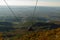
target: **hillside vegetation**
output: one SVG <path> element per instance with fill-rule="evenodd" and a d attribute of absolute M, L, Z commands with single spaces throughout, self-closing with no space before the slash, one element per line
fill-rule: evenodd
<path fill-rule="evenodd" d="M 37 23 L 31 26 L 28 26 L 33 28 L 29 30 L 27 26 L 26 28 L 22 29 L 19 28 L 19 29 L 12 30 L 7 32 L 0 32 L 0 40 L 60 40 L 60 28 L 59 27 L 60 27 L 60 25 L 55 23 L 54 25 L 56 24 L 56 26 L 55 27 L 57 27 L 57 28 L 52 28 L 52 29 L 45 29 L 40 27 L 46 27 L 47 28 L 46 26 L 49 25 L 49 27 L 51 27 L 53 23 L 51 24 L 51 23 L 49 23 L 47 25 L 45 25 L 46 23 L 41 23 L 41 25 L 40 25 L 40 22 L 39 25 L 36 25 Z M 27 23 L 26 24 L 24 24 L 24 26 L 27 25 Z M 43 24 L 43 25 L 42 25 Z M 53 26 L 54 27 L 54 26 Z M 58 26 L 59 26 L 59 27 Z M 33 29 L 34 28 L 34 29 Z"/>
<path fill-rule="evenodd" d="M 19 31 L 18 29 L 12 32 L 8 32 L 4 34 L 2 33 L 0 33 L 0 40 L 4 40 L 2 39 L 7 40 L 60 40 L 60 28 L 56 28 L 58 29 L 48 30 L 36 31 L 24 31 L 26 30 Z"/>

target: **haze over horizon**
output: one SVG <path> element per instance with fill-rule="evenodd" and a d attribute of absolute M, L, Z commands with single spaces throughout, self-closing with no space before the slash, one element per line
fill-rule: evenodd
<path fill-rule="evenodd" d="M 6 2 L 7 2 L 9 6 L 35 6 L 36 2 L 36 0 L 6 0 Z M 60 0 L 38 0 L 38 2 L 37 6 L 42 6 L 55 7 L 60 7 Z M 4 0 L 0 0 L 0 6 L 6 6 L 6 3 L 5 5 Z"/>
<path fill-rule="evenodd" d="M 37 16 L 41 17 L 42 16 L 46 17 L 53 16 L 57 16 L 52 18 L 54 18 L 54 19 L 58 18 L 60 21 L 60 0 L 38 0 L 37 7 L 35 12 L 34 15 Z M 36 0 L 5 0 L 6 2 L 7 2 L 9 7 L 10 7 L 17 17 L 18 16 L 22 17 L 20 16 L 25 17 L 26 17 L 30 16 L 31 18 L 31 14 L 32 15 L 34 11 L 34 7 L 36 4 Z M 0 1 L 0 16 L 14 16 L 10 10 L 7 6 L 5 2 L 4 1 L 4 0 L 1 0 Z"/>

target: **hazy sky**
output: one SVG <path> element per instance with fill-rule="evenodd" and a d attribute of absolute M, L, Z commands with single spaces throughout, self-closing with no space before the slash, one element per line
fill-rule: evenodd
<path fill-rule="evenodd" d="M 34 6 L 36 2 L 36 0 L 6 0 L 6 1 L 9 5 L 10 6 Z M 60 0 L 38 0 L 38 6 L 50 6 L 57 7 L 55 6 L 60 7 Z M 0 5 L 3 6 L 1 5 L 5 6 L 6 6 L 6 5 L 3 0 L 0 0 Z"/>

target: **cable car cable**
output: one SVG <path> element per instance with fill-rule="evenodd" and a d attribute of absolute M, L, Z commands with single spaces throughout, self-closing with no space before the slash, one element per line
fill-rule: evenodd
<path fill-rule="evenodd" d="M 7 0 L 4 0 L 4 1 L 8 8 L 14 16 L 16 19 L 17 22 L 18 20 L 18 19 L 13 10 L 11 9 L 6 1 Z"/>

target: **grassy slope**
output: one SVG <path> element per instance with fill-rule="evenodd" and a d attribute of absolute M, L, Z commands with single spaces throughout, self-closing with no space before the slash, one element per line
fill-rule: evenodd
<path fill-rule="evenodd" d="M 15 31 L 5 32 L 4 35 L 1 31 L 0 34 L 0 40 L 6 39 L 7 40 L 60 40 L 60 28 L 55 28 L 57 29 L 47 30 L 40 30 L 36 31 L 36 30 L 34 31 L 30 31 L 18 29 L 14 30 Z M 25 25 L 26 25 L 26 24 L 25 23 Z"/>
<path fill-rule="evenodd" d="M 41 31 L 42 30 L 36 31 L 29 31 L 17 29 L 14 31 L 10 32 L 6 32 L 5 35 L 7 38 L 2 38 L 4 37 L 2 32 L 1 34 L 0 32 L 0 39 L 4 39 L 13 40 L 60 40 L 60 28 L 56 28 L 58 29 L 49 30 L 45 30 Z M 10 35 L 12 35 L 12 37 L 7 37 Z M 20 30 L 20 31 L 19 32 L 19 30 Z"/>

